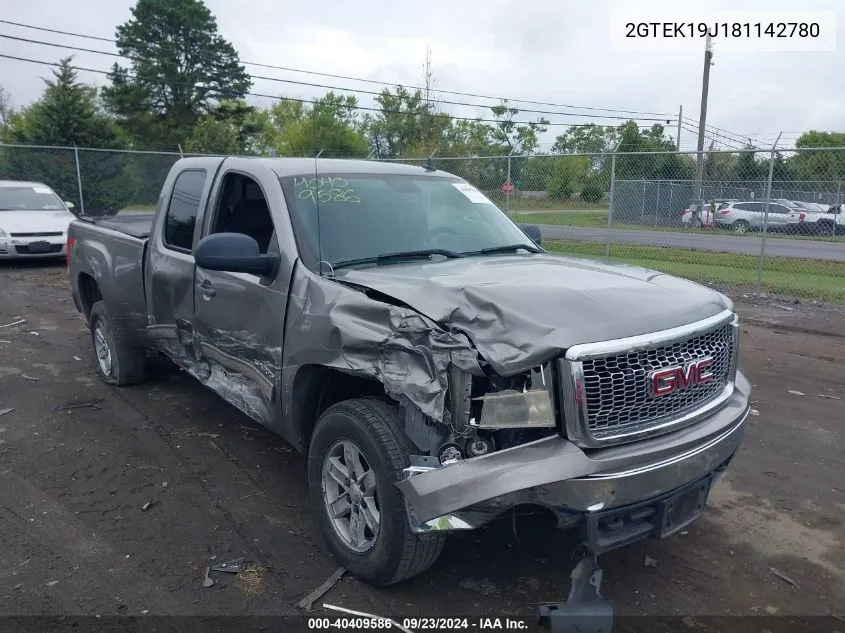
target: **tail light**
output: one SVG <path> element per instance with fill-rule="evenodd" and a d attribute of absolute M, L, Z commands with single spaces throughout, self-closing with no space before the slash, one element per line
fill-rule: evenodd
<path fill-rule="evenodd" d="M 75 244 L 75 238 L 68 236 L 66 246 L 66 264 L 69 268 L 71 250 Z"/>
<path fill-rule="evenodd" d="M 806 217 L 804 213 L 800 213 L 799 216 L 799 222 L 803 222 L 805 220 L 805 216 Z"/>
<path fill-rule="evenodd" d="M 727 208 L 719 211 L 719 214 L 725 216 L 723 215 L 727 215 L 730 213 L 730 209 L 728 208 Z"/>

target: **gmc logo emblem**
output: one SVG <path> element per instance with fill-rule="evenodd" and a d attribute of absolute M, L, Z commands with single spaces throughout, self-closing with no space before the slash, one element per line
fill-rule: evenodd
<path fill-rule="evenodd" d="M 650 375 L 651 396 L 658 397 L 685 390 L 694 386 L 710 382 L 714 377 L 712 369 L 713 358 L 708 356 L 691 362 L 684 365 L 671 367 L 654 371 Z"/>

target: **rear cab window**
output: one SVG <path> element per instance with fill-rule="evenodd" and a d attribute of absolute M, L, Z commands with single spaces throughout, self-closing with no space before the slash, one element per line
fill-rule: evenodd
<path fill-rule="evenodd" d="M 181 172 L 175 181 L 165 216 L 163 239 L 165 246 L 171 249 L 189 253 L 192 251 L 195 228 L 200 205 L 207 178 L 207 172 L 203 169 L 190 169 Z"/>

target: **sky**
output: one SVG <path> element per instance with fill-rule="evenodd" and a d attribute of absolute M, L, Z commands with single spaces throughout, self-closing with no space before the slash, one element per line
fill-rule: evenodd
<path fill-rule="evenodd" d="M 619 124 L 619 119 L 586 117 L 590 114 L 641 119 L 644 127 L 659 118 L 675 138 L 679 107 L 683 107 L 682 149 L 694 149 L 699 112 L 704 48 L 631 51 L 620 45 L 620 15 L 633 7 L 644 16 L 669 21 L 685 18 L 677 10 L 705 8 L 722 21 L 738 3 L 729 0 L 689 1 L 533 0 L 518 3 L 501 0 L 429 0 L 420 3 L 373 0 L 353 4 L 327 0 L 298 1 L 284 0 L 206 0 L 223 36 L 236 47 L 242 60 L 407 85 L 420 85 L 429 49 L 435 89 L 551 103 L 555 106 L 512 103 L 521 109 L 520 120 L 545 116 L 555 124 L 542 139 L 546 146 L 571 123 Z M 773 9 L 841 10 L 835 24 L 837 51 L 728 51 L 715 40 L 708 104 L 708 138 L 725 147 L 738 146 L 744 138 L 766 147 L 783 131 L 782 144 L 790 145 L 803 130 L 845 130 L 845 7 L 840 0 L 743 0 L 741 9 L 755 11 L 752 18 L 765 23 Z M 113 38 L 116 26 L 130 18 L 131 0 L 32 0 L 4 4 L 2 19 L 71 32 Z M 12 97 L 14 106 L 22 107 L 39 97 L 50 67 L 0 58 L 0 84 Z M 73 53 L 75 65 L 107 70 L 116 58 L 0 38 L 0 53 L 52 62 Z M 115 52 L 113 44 L 0 24 L 0 34 Z M 252 74 L 365 90 L 380 90 L 377 85 L 246 65 Z M 252 92 L 303 98 L 319 97 L 323 89 L 256 79 Z M 456 115 L 490 117 L 487 107 L 495 101 L 440 93 L 441 100 L 474 103 L 475 107 L 444 105 L 444 109 Z M 656 113 L 650 116 L 566 107 L 571 106 Z M 105 76 L 80 71 L 82 81 L 103 84 Z M 530 109 L 577 113 L 573 116 L 530 113 Z M 358 93 L 361 105 L 372 105 L 372 95 Z"/>

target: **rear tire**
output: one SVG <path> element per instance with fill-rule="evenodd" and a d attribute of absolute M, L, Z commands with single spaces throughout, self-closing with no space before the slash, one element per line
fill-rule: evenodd
<path fill-rule="evenodd" d="M 742 234 L 746 233 L 750 230 L 750 226 L 748 222 L 744 220 L 738 220 L 731 225 L 732 230 L 736 233 Z"/>
<path fill-rule="evenodd" d="M 832 222 L 823 220 L 818 222 L 814 228 L 813 235 L 819 237 L 833 237 L 836 233 L 836 225 Z"/>
<path fill-rule="evenodd" d="M 381 586 L 397 583 L 425 571 L 438 559 L 446 537 L 441 534 L 418 535 L 410 531 L 403 494 L 393 485 L 405 477 L 403 471 L 409 464 L 409 448 L 402 430 L 403 415 L 399 407 L 374 399 L 355 399 L 334 404 L 320 416 L 311 440 L 308 459 L 308 475 L 311 504 L 324 537 L 334 558 L 353 575 L 374 585 Z M 355 479 L 362 473 L 362 485 L 354 490 L 342 471 L 351 472 L 359 467 Z M 359 521 L 364 521 L 365 527 L 358 539 L 352 534 Z M 333 515 L 329 512 L 330 499 L 337 499 Z M 363 492 L 368 487 L 363 482 L 371 482 L 371 493 Z M 346 485 L 337 485 L 338 474 Z M 374 532 L 370 527 L 371 523 L 378 525 Z M 377 508 L 377 516 L 369 508 Z"/>
<path fill-rule="evenodd" d="M 105 305 L 103 301 L 98 301 L 92 307 L 89 320 L 92 341 L 97 359 L 97 367 L 100 378 L 106 383 L 119 386 L 124 386 L 134 384 L 144 380 L 146 366 L 144 350 L 129 345 L 111 325 Z"/>

